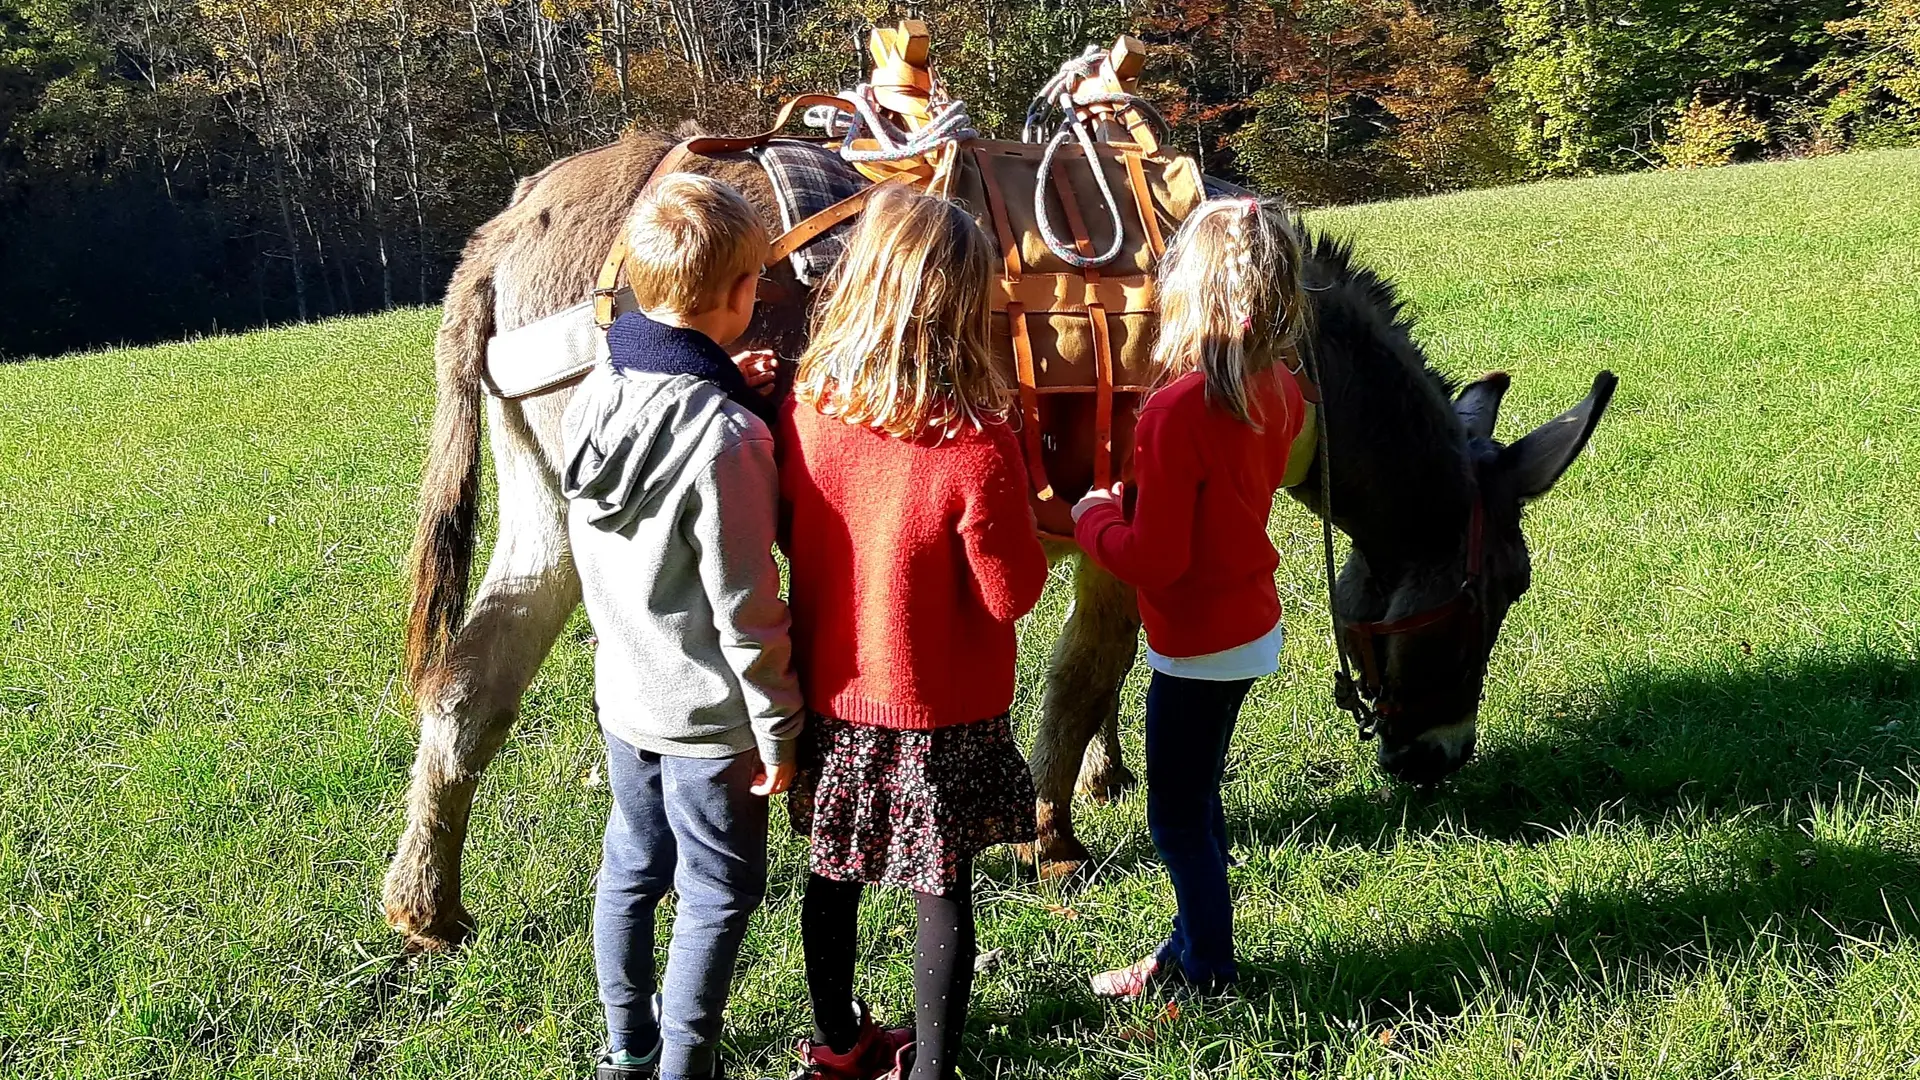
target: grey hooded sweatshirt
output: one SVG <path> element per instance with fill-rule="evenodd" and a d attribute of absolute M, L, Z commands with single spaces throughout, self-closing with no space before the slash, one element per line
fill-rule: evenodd
<path fill-rule="evenodd" d="M 615 368 L 603 364 L 592 371 L 577 391 L 563 422 L 568 531 L 588 613 L 599 642 L 595 660 L 595 691 L 600 721 L 609 733 L 644 750 L 680 757 L 719 758 L 755 749 L 768 766 L 792 760 L 804 705 L 790 661 L 789 617 L 773 555 L 779 489 L 769 428 L 712 381 L 692 375 Z"/>

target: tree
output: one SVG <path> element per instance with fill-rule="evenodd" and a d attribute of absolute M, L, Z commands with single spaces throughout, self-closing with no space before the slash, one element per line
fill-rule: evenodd
<path fill-rule="evenodd" d="M 1819 119 L 1832 144 L 1866 146 L 1905 145 L 1920 139 L 1920 0 L 1865 0 L 1854 16 L 1826 24 L 1838 45 L 1813 71 L 1820 96 Z"/>
<path fill-rule="evenodd" d="M 1769 125 L 1768 145 L 1778 146 L 1791 137 L 1792 103 L 1804 96 L 1807 71 L 1832 43 L 1826 24 L 1844 12 L 1845 0 L 1500 0 L 1509 54 L 1497 74 L 1502 117 L 1528 167 L 1540 174 L 1582 173 L 1657 164 L 1666 126 L 1697 98 L 1708 105 L 1735 100 L 1744 111 Z"/>

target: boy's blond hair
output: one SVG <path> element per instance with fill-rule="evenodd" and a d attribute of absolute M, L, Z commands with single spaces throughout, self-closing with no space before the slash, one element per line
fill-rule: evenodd
<path fill-rule="evenodd" d="M 1198 369 L 1204 373 L 1207 400 L 1257 428 L 1259 421 L 1249 384 L 1252 377 L 1266 371 L 1283 357 L 1291 359 L 1311 317 L 1301 282 L 1301 251 L 1289 214 L 1281 202 L 1248 197 L 1209 199 L 1187 217 L 1166 250 L 1157 274 L 1161 324 L 1153 355 L 1159 386 Z"/>
<path fill-rule="evenodd" d="M 892 184 L 872 198 L 816 304 L 810 343 L 797 364 L 794 394 L 823 413 L 900 438 L 953 433 L 961 426 L 1005 418 L 1011 393 L 991 360 L 989 291 L 995 256 L 987 238 L 973 218 L 954 203 Z"/>
<path fill-rule="evenodd" d="M 733 188 L 717 180 L 696 174 L 674 173 L 652 183 L 637 202 L 627 224 L 627 279 L 640 310 L 685 316 L 703 313 L 724 304 L 727 290 L 744 274 L 757 274 L 769 251 L 767 230 L 749 203 Z"/>

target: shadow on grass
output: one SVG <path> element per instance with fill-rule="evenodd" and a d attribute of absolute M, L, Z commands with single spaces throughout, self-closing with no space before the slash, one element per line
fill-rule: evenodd
<path fill-rule="evenodd" d="M 1862 789 L 1920 791 L 1920 662 L 1896 655 L 1851 654 L 1772 664 L 1747 659 L 1748 669 L 1724 672 L 1628 670 L 1589 692 L 1539 700 L 1528 709 L 1529 730 L 1516 740 L 1501 738 L 1502 718 L 1482 719 L 1483 750 L 1461 773 L 1433 789 L 1339 781 L 1348 768 L 1329 769 L 1328 791 L 1311 786 L 1291 800 L 1228 805 L 1229 834 L 1268 845 L 1342 843 L 1387 848 L 1402 834 L 1447 830 L 1490 840 L 1539 843 L 1595 820 L 1657 819 L 1679 810 L 1716 815 L 1788 806 Z M 1114 851 L 1096 854 L 1090 873 L 1128 872 L 1159 861 L 1143 829 Z M 1245 764 L 1233 759 L 1228 784 Z"/>
<path fill-rule="evenodd" d="M 1508 840 L 1543 840 L 1596 818 L 1658 818 L 1682 808 L 1712 814 L 1785 807 L 1862 788 L 1913 791 L 1920 783 L 1920 665 L 1907 656 L 1858 654 L 1770 664 L 1748 659 L 1743 669 L 1719 673 L 1641 669 L 1620 673 L 1592 692 L 1542 701 L 1530 710 L 1528 732 L 1513 741 L 1502 740 L 1496 718 L 1486 750 L 1456 777 L 1431 792 L 1403 787 L 1308 795 L 1294 802 L 1242 808 L 1232 831 L 1269 842 L 1342 840 L 1386 844 L 1402 826 L 1416 833 L 1448 823 L 1471 835 Z"/>
<path fill-rule="evenodd" d="M 1332 944 L 1298 957 L 1257 958 L 1243 965 L 1248 992 L 1298 1004 L 1302 1015 L 1322 1018 L 1324 1036 L 1361 1017 L 1387 1012 L 1419 1016 L 1453 1016 L 1489 990 L 1521 999 L 1584 990 L 1631 988 L 1654 976 L 1684 974 L 1714 959 L 1741 956 L 1755 950 L 1798 957 L 1814 968 L 1840 962 L 1837 949 L 1848 942 L 1920 934 L 1920 913 L 1914 906 L 1913 883 L 1920 880 L 1920 860 L 1908 852 L 1867 844 L 1815 840 L 1784 827 L 1745 833 L 1711 846 L 1698 863 L 1683 873 L 1663 872 L 1651 880 L 1577 890 L 1528 907 L 1509 908 L 1405 942 L 1358 941 Z"/>
<path fill-rule="evenodd" d="M 1685 865 L 1612 873 L 1599 866 L 1592 884 L 1546 897 L 1517 888 L 1490 912 L 1452 920 L 1422 936 L 1390 941 L 1359 926 L 1331 941 L 1311 941 L 1283 955 L 1241 956 L 1241 995 L 1259 1016 L 1303 1018 L 1292 1032 L 1268 1032 L 1308 1057 L 1351 1037 L 1356 1026 L 1403 1018 L 1444 1021 L 1489 996 L 1546 1005 L 1571 993 L 1630 992 L 1758 952 L 1801 973 L 1832 970 L 1847 963 L 1846 945 L 1920 935 L 1914 883 L 1920 880 L 1920 856 L 1876 843 L 1812 838 L 1792 826 L 1776 825 L 1713 835 L 1698 842 Z M 1002 1062 L 1023 1076 L 1087 1063 L 1065 1031 L 1110 1025 L 1112 1010 L 1093 1000 L 1077 977 L 1034 987 L 1019 1014 L 986 1023 L 977 1015 L 970 1042 L 982 1061 Z"/>

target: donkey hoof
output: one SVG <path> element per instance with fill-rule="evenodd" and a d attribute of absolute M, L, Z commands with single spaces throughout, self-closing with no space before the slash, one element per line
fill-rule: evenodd
<path fill-rule="evenodd" d="M 474 927 L 474 920 L 457 895 L 447 896 L 432 887 L 432 878 L 407 871 L 411 868 L 397 861 L 386 878 L 381 899 L 383 914 L 388 925 L 405 939 L 405 950 L 409 953 L 440 951 L 456 948 L 467 940 Z"/>
<path fill-rule="evenodd" d="M 403 937 L 403 949 L 408 954 L 442 952 L 457 949 L 470 937 L 474 929 L 473 918 L 463 907 L 456 906 L 452 912 L 427 914 L 402 910 L 390 906 L 385 910 L 386 922 Z"/>
<path fill-rule="evenodd" d="M 1076 837 L 1055 835 L 1043 837 L 1033 844 L 1018 845 L 1016 856 L 1024 863 L 1035 866 L 1041 880 L 1056 880 L 1076 874 L 1092 857 Z"/>
<path fill-rule="evenodd" d="M 1086 860 L 1041 860 L 1038 864 L 1038 875 L 1041 880 L 1060 880 L 1077 875 L 1086 864 Z"/>
<path fill-rule="evenodd" d="M 1124 765 L 1114 764 L 1098 772 L 1082 777 L 1077 784 L 1077 792 L 1101 803 L 1117 801 L 1138 785 L 1137 777 Z"/>

